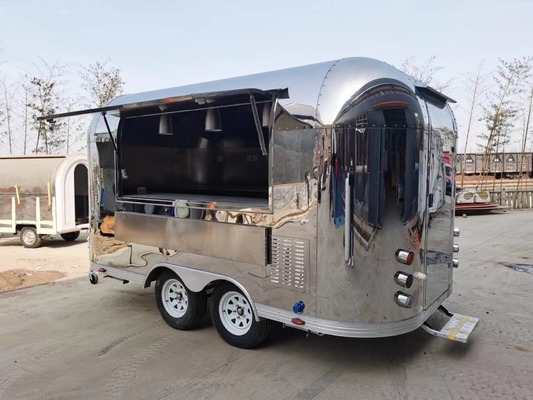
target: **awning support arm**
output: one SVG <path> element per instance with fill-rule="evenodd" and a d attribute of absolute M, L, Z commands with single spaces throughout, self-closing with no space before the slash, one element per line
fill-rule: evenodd
<path fill-rule="evenodd" d="M 252 111 L 256 128 L 258 135 L 259 142 L 261 150 L 263 156 L 267 156 L 267 152 L 264 140 L 262 129 L 261 122 L 259 118 L 259 115 L 256 102 L 255 103 L 255 98 L 253 94 L 250 94 L 250 99 Z"/>
<path fill-rule="evenodd" d="M 102 114 L 107 130 L 109 136 L 115 152 L 118 156 L 118 152 L 116 143 L 113 137 L 106 117 L 106 113 L 105 110 Z"/>

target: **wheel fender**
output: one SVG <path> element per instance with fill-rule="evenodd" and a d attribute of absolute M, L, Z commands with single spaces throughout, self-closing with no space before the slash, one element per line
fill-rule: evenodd
<path fill-rule="evenodd" d="M 260 320 L 255 304 L 249 293 L 240 282 L 229 276 L 191 268 L 167 263 L 159 263 L 154 265 L 146 275 L 144 280 L 143 287 L 146 288 L 150 286 L 152 273 L 159 269 L 164 268 L 169 269 L 176 273 L 187 287 L 189 289 L 194 292 L 199 292 L 205 289 L 206 286 L 215 281 L 223 280 L 232 283 L 241 290 L 248 300 L 253 310 L 255 319 L 258 323 Z"/>

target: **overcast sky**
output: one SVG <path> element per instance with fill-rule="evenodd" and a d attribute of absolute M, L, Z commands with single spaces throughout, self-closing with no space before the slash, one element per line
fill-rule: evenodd
<path fill-rule="evenodd" d="M 533 54 L 533 0 L 450 0 L 442 1 L 392 0 L 370 1 L 349 0 L 339 1 L 284 0 L 254 1 L 212 1 L 68 0 L 0 0 L 0 48 L 4 48 L 1 58 L 7 61 L 0 72 L 8 76 L 21 68 L 28 68 L 37 54 L 48 61 L 59 60 L 64 63 L 86 64 L 111 58 L 114 65 L 121 68 L 129 93 L 210 80 L 354 56 L 374 57 L 398 66 L 405 57 L 418 56 L 420 62 L 433 55 L 437 55 L 437 64 L 445 67 L 438 77 L 441 81 L 456 78 L 449 94 L 466 107 L 461 75 L 475 69 L 477 61 L 485 58 L 486 72 L 496 67 L 498 57 L 509 59 Z M 460 143 L 464 142 L 466 115 L 458 107 L 457 116 L 460 127 Z"/>

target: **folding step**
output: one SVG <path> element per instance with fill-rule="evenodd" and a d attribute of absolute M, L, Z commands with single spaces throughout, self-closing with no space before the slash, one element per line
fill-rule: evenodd
<path fill-rule="evenodd" d="M 459 314 L 453 314 L 449 312 L 441 305 L 435 312 L 422 326 L 423 329 L 435 336 L 449 339 L 455 341 L 466 343 L 469 337 L 479 322 L 479 318 L 467 316 Z"/>

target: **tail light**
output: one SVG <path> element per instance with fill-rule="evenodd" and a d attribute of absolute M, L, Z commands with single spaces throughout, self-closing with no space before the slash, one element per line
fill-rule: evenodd
<path fill-rule="evenodd" d="M 414 278 L 413 275 L 403 272 L 399 271 L 395 274 L 394 278 L 395 282 L 400 286 L 407 288 L 409 288 L 412 286 Z"/>
<path fill-rule="evenodd" d="M 413 297 L 409 295 L 399 291 L 395 293 L 394 298 L 397 305 L 403 308 L 411 308 L 413 303 Z"/>
<path fill-rule="evenodd" d="M 411 265 L 414 260 L 415 255 L 414 252 L 409 251 L 400 249 L 396 251 L 395 256 L 397 261 L 403 264 L 407 265 Z"/>

